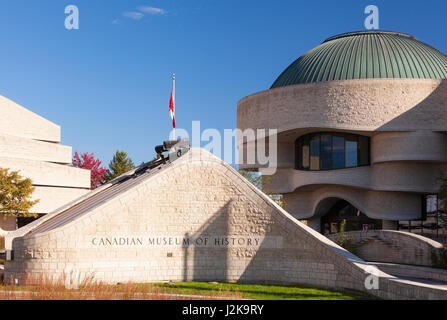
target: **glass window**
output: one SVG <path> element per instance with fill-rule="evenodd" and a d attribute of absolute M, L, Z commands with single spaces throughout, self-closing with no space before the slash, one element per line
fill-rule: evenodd
<path fill-rule="evenodd" d="M 310 143 L 310 170 L 319 170 L 320 158 L 319 160 L 320 154 L 320 139 L 319 135 L 315 135 L 311 138 Z"/>
<path fill-rule="evenodd" d="M 430 214 L 435 213 L 438 211 L 438 199 L 437 195 L 426 195 L 425 198 L 425 204 L 426 202 L 425 208 L 425 212 Z"/>
<path fill-rule="evenodd" d="M 320 157 L 321 165 L 321 169 L 324 170 L 331 169 L 332 167 L 332 139 L 331 135 L 323 134 L 320 139 L 321 147 L 321 153 Z"/>
<path fill-rule="evenodd" d="M 357 138 L 355 138 L 355 140 L 351 138 L 347 138 L 346 141 L 346 164 L 345 162 L 346 167 L 356 167 L 358 164 L 358 147 Z"/>
<path fill-rule="evenodd" d="M 302 170 L 327 170 L 362 166 L 370 164 L 370 137 L 344 133 L 335 133 L 325 132 L 323 133 L 317 133 L 309 134 L 299 137 L 296 141 L 296 168 Z"/>
<path fill-rule="evenodd" d="M 360 136 L 358 137 L 359 141 L 359 164 L 360 166 L 369 165 L 369 156 L 370 158 L 369 151 L 369 138 L 367 137 Z"/>
<path fill-rule="evenodd" d="M 345 138 L 340 136 L 333 136 L 332 150 L 333 164 L 332 168 L 336 169 L 345 167 Z"/>
<path fill-rule="evenodd" d="M 309 169 L 310 162 L 309 155 L 309 149 L 310 149 L 309 145 L 309 141 L 308 137 L 305 139 L 303 139 L 302 146 L 301 158 L 302 160 L 302 168 L 305 169 Z"/>

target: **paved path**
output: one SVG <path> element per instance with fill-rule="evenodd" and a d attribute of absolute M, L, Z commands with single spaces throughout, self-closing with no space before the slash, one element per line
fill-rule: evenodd
<path fill-rule="evenodd" d="M 447 282 L 442 281 L 438 281 L 425 279 L 410 277 L 405 277 L 399 276 L 398 278 L 415 282 L 420 283 L 432 285 L 442 289 L 447 290 Z"/>
<path fill-rule="evenodd" d="M 443 290 L 447 290 L 447 270 L 428 267 L 422 266 L 418 266 L 398 264 L 390 263 L 372 262 L 368 262 L 368 263 L 377 267 L 384 272 L 394 276 L 400 279 L 410 281 L 421 284 L 430 285 Z"/>

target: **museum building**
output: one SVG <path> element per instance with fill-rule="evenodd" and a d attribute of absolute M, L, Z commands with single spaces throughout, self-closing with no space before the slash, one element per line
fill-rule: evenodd
<path fill-rule="evenodd" d="M 404 220 L 423 225 L 429 215 L 437 210 L 438 179 L 447 169 L 447 55 L 407 34 L 388 31 L 360 31 L 333 36 L 300 57 L 283 71 L 268 90 L 252 94 L 238 101 L 237 122 L 239 130 L 277 128 L 277 170 L 268 181 L 267 189 L 283 195 L 287 211 L 299 220 L 306 220 L 309 226 L 325 234 L 337 232 L 341 221 L 347 219 L 347 230 L 376 229 L 398 229 Z M 261 169 L 261 163 L 249 164 L 245 156 L 248 145 L 253 142 L 244 137 L 239 144 L 241 169 Z"/>
<path fill-rule="evenodd" d="M 83 195 L 90 191 L 90 171 L 69 166 L 72 162 L 72 147 L 60 144 L 61 138 L 61 127 L 12 101 L 0 95 L 0 153 L 0 167 L 14 171 L 18 171 L 21 176 L 31 179 L 35 188 L 31 199 L 40 201 L 29 210 L 39 216 L 47 214 Z M 35 218 L 26 218 L 4 217 L 0 214 L 0 233 L 11 231 L 28 223 Z"/>

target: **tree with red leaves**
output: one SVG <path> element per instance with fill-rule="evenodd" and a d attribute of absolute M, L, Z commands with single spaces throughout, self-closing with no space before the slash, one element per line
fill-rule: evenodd
<path fill-rule="evenodd" d="M 72 162 L 73 167 L 81 168 L 83 169 L 87 169 L 91 171 L 91 189 L 95 189 L 102 184 L 104 180 L 104 176 L 107 170 L 103 167 L 100 166 L 102 162 L 98 159 L 94 159 L 94 153 L 90 154 L 86 152 L 79 156 L 78 152 L 76 152 Z"/>

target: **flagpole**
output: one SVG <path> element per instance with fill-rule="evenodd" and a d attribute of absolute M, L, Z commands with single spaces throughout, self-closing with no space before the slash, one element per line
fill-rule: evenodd
<path fill-rule="evenodd" d="M 172 76 L 172 83 L 173 81 L 172 88 L 173 92 L 174 108 L 174 117 L 175 115 L 175 73 L 173 73 Z M 175 140 L 176 139 L 175 128 L 174 126 L 173 131 L 173 140 Z"/>

